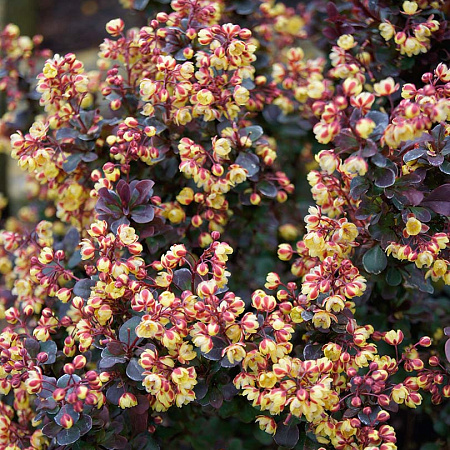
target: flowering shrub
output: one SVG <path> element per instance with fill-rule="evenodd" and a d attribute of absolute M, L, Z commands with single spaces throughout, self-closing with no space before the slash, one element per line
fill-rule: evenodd
<path fill-rule="evenodd" d="M 11 24 L 3 31 L 1 89 L 6 91 L 10 111 L 3 116 L 0 128 L 11 140 L 11 155 L 28 174 L 30 201 L 17 218 L 8 218 L 0 235 L 0 316 L 6 323 L 0 335 L 0 449 L 90 448 L 131 449 L 180 448 L 204 448 L 202 434 L 208 428 L 217 448 L 271 448 L 397 449 L 397 436 L 389 418 L 409 408 L 438 420 L 434 441 L 445 447 L 450 387 L 448 325 L 450 178 L 450 74 L 444 49 L 449 37 L 444 2 L 358 2 L 300 7 L 298 11 L 270 1 L 238 2 L 175 0 L 156 16 L 151 2 L 136 0 L 121 3 L 150 13 L 148 26 L 127 31 L 121 18 L 106 23 L 107 38 L 100 46 L 98 71 L 88 72 L 74 54 L 54 55 L 38 50 Z M 313 201 L 304 217 L 305 231 L 299 240 L 306 196 L 299 194 L 298 156 L 311 169 L 307 175 Z M 328 41 L 317 40 L 319 56 L 310 58 L 302 47 L 305 39 L 320 32 Z M 19 120 L 25 103 L 35 101 L 35 116 Z M 36 55 L 48 58 L 40 72 L 34 73 Z M 216 418 L 227 418 L 227 436 Z M 241 422 L 259 425 L 242 430 Z"/>

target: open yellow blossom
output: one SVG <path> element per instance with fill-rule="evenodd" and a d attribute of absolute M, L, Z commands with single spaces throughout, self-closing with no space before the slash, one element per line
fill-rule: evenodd
<path fill-rule="evenodd" d="M 417 12 L 418 6 L 418 4 L 414 1 L 404 1 L 402 5 L 403 12 L 408 15 L 413 15 Z"/>
<path fill-rule="evenodd" d="M 417 219 L 414 217 L 409 217 L 407 221 L 406 226 L 405 228 L 408 235 L 413 236 L 418 235 L 421 231 L 422 227 L 422 223 Z"/>

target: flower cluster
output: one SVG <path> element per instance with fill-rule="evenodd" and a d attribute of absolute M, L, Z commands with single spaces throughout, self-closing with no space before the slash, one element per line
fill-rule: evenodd
<path fill-rule="evenodd" d="M 403 1 L 399 16 L 405 21 L 404 25 L 400 23 L 393 24 L 388 20 L 384 20 L 379 26 L 380 35 L 387 41 L 391 41 L 393 39 L 396 45 L 396 49 L 400 54 L 410 57 L 421 53 L 425 53 L 430 50 L 430 41 L 434 33 L 438 32 L 440 24 L 439 21 L 435 19 L 433 14 L 427 14 L 427 9 L 433 8 L 433 5 L 428 2 Z M 428 16 L 425 21 L 426 15 Z"/>
<path fill-rule="evenodd" d="M 38 48 L 42 41 L 42 36 L 37 35 L 32 38 L 20 35 L 20 30 L 15 24 L 9 24 L 1 31 L 1 45 L 0 43 L 2 73 L 0 79 L 0 90 L 5 92 L 8 111 L 12 112 L 18 108 L 22 100 L 24 100 L 28 91 L 20 84 L 28 82 L 28 77 L 33 75 L 36 69 L 36 57 L 48 57 L 50 52 L 47 50 L 40 50 Z M 10 118 L 7 115 L 3 120 Z"/>

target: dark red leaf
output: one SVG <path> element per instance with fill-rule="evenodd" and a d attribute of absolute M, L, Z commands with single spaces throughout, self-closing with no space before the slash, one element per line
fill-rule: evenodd
<path fill-rule="evenodd" d="M 450 216 L 450 184 L 444 184 L 431 192 L 421 204 L 423 206 L 429 207 L 431 209 L 435 212 L 446 216 Z"/>

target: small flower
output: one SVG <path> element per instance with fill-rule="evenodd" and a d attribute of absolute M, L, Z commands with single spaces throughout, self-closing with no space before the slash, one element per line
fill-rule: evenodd
<path fill-rule="evenodd" d="M 414 236 L 419 234 L 420 233 L 422 228 L 422 224 L 419 220 L 414 217 L 410 217 L 407 221 L 405 229 L 407 234 L 410 236 Z"/>
<path fill-rule="evenodd" d="M 128 392 L 124 392 L 119 399 L 119 407 L 123 409 L 135 407 L 138 404 L 136 396 Z"/>
<path fill-rule="evenodd" d="M 120 36 L 120 35 L 124 29 L 124 23 L 122 19 L 118 18 L 116 19 L 111 20 L 105 25 L 106 30 L 111 36 L 116 37 Z"/>
<path fill-rule="evenodd" d="M 395 29 L 393 25 L 389 22 L 387 21 L 388 22 L 384 22 L 379 25 L 379 30 L 382 37 L 387 41 L 389 41 L 393 37 L 395 33 Z"/>
<path fill-rule="evenodd" d="M 260 428 L 260 429 L 264 431 L 269 434 L 273 435 L 275 434 L 277 429 L 277 425 L 274 419 L 270 417 L 262 415 L 260 415 L 256 417 L 256 424 L 257 422 Z"/>
<path fill-rule="evenodd" d="M 235 91 L 234 89 L 233 97 L 238 105 L 246 105 L 249 100 L 250 94 L 248 90 L 245 87 L 241 86 L 236 86 Z"/>
<path fill-rule="evenodd" d="M 414 1 L 404 1 L 402 5 L 403 12 L 408 15 L 413 15 L 417 12 L 418 6 L 418 4 Z"/>
<path fill-rule="evenodd" d="M 345 35 L 341 35 L 337 41 L 337 45 L 341 48 L 345 50 L 349 50 L 357 45 L 352 35 L 348 34 L 343 34 Z"/>
<path fill-rule="evenodd" d="M 222 350 L 222 356 L 226 355 L 232 365 L 235 362 L 239 362 L 243 360 L 244 359 L 246 355 L 246 351 L 245 350 L 241 344 L 232 344 Z"/>
<path fill-rule="evenodd" d="M 374 90 L 378 95 L 383 96 L 388 96 L 392 94 L 398 90 L 399 88 L 399 84 L 395 82 L 393 78 L 389 77 L 383 80 L 382 80 L 378 83 L 374 83 Z"/>
<path fill-rule="evenodd" d="M 391 330 L 385 334 L 384 339 L 388 344 L 393 345 L 398 345 L 402 342 L 404 338 L 404 333 L 400 330 L 396 330 L 398 331 Z"/>
<path fill-rule="evenodd" d="M 201 89 L 197 94 L 197 101 L 203 106 L 207 106 L 214 102 L 214 97 L 212 93 L 208 90 L 206 89 Z"/>
<path fill-rule="evenodd" d="M 72 417 L 68 414 L 67 413 L 63 414 L 60 420 L 60 423 L 63 428 L 68 429 L 72 428 L 74 421 Z"/>
<path fill-rule="evenodd" d="M 358 120 L 355 126 L 355 129 L 357 133 L 361 138 L 366 139 L 368 138 L 375 128 L 376 126 L 375 122 L 371 119 L 367 118 L 363 118 Z"/>

